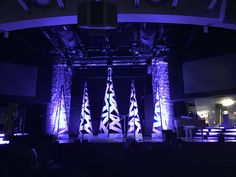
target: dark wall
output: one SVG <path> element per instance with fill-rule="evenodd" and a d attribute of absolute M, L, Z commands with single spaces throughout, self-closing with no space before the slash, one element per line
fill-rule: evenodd
<path fill-rule="evenodd" d="M 48 103 L 50 100 L 51 93 L 52 75 L 52 68 L 51 63 L 48 59 L 47 63 L 45 60 L 45 63 L 40 65 L 38 69 L 38 73 L 37 88 L 36 100 L 39 102 Z"/>
<path fill-rule="evenodd" d="M 181 62 L 177 60 L 177 59 L 172 56 L 169 56 L 169 61 L 168 59 L 169 65 L 169 74 L 170 88 L 170 92 L 171 98 L 172 100 L 185 99 L 187 97 L 184 93 L 183 80 L 182 70 L 182 66 Z"/>

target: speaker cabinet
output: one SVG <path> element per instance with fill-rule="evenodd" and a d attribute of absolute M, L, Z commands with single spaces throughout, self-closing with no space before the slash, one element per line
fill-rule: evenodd
<path fill-rule="evenodd" d="M 89 29 L 112 29 L 116 28 L 117 24 L 117 8 L 115 4 L 99 1 L 93 1 L 91 2 L 87 2 L 79 3 L 78 6 L 78 25 L 80 28 Z"/>
<path fill-rule="evenodd" d="M 227 3 L 225 14 L 225 18 L 224 21 L 228 23 L 231 23 L 236 24 L 236 1 L 234 0 L 228 0 Z"/>

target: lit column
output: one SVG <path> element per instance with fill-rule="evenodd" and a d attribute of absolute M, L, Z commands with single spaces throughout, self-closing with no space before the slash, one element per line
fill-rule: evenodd
<path fill-rule="evenodd" d="M 168 78 L 168 63 L 162 59 L 154 59 L 152 62 L 152 80 L 153 92 L 155 108 L 154 112 L 153 133 L 158 135 L 161 131 L 161 129 L 166 130 L 173 130 L 173 105 L 170 99 L 169 76 Z"/>
<path fill-rule="evenodd" d="M 53 65 L 52 77 L 51 98 L 50 103 L 48 107 L 48 113 L 46 125 L 47 129 L 47 134 L 57 135 L 65 133 L 68 133 L 68 124 L 70 113 L 71 91 L 72 72 L 71 67 L 60 65 L 55 65 L 54 67 Z"/>
<path fill-rule="evenodd" d="M 112 76 L 112 69 L 109 65 L 108 70 L 108 74 L 107 78 L 106 89 L 104 99 L 104 106 L 103 106 L 101 118 L 99 130 L 99 134 L 104 135 L 109 138 L 117 137 L 121 137 L 122 135 L 122 131 L 119 114 L 118 108 L 115 96 L 115 93 L 113 85 Z"/>

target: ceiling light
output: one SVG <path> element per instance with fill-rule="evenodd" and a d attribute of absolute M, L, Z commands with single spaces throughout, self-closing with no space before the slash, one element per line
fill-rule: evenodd
<path fill-rule="evenodd" d="M 235 101 L 229 98 L 227 99 L 225 99 L 221 101 L 221 104 L 224 106 L 230 106 L 234 104 L 235 102 Z"/>

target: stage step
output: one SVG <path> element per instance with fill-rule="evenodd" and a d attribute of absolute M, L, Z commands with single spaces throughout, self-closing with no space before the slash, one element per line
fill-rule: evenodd
<path fill-rule="evenodd" d="M 220 141 L 229 142 L 236 142 L 236 128 L 206 128 L 202 129 L 196 129 L 196 130 L 193 137 L 193 141 L 195 142 L 199 142 L 204 140 L 204 141 L 213 142 L 217 141 L 216 142 Z"/>

